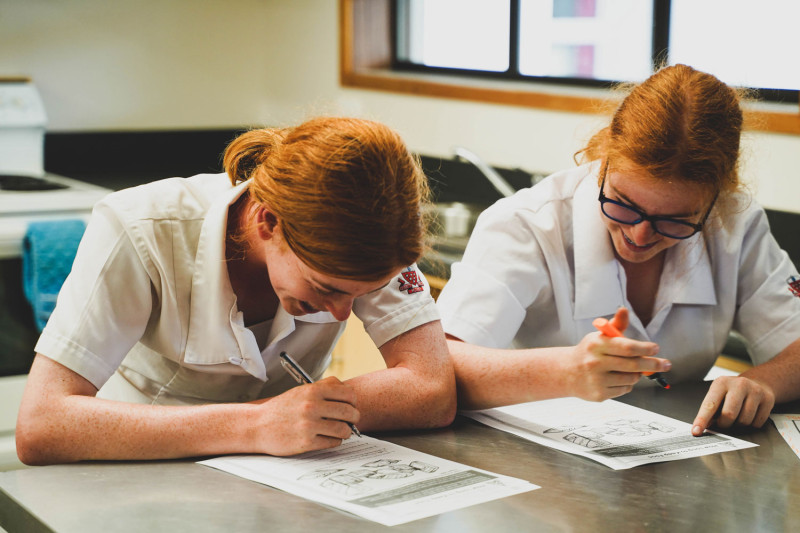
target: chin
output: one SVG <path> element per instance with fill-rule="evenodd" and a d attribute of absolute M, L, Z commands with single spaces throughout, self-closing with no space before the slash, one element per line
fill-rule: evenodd
<path fill-rule="evenodd" d="M 303 309 L 299 302 L 293 301 L 288 303 L 281 301 L 281 307 L 288 313 L 293 316 L 302 316 L 308 313 Z"/>
<path fill-rule="evenodd" d="M 617 253 L 619 257 L 628 263 L 638 264 L 646 262 L 651 259 L 656 255 L 654 254 L 628 254 L 630 253 L 622 254 Z"/>

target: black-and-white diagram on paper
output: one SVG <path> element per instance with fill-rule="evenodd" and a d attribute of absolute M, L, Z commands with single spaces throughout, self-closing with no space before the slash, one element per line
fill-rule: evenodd
<path fill-rule="evenodd" d="M 369 485 L 370 481 L 391 480 L 410 478 L 419 472 L 431 474 L 437 471 L 439 467 L 420 461 L 411 461 L 407 464 L 402 463 L 400 459 L 388 458 L 368 462 L 357 468 L 348 470 L 336 468 L 319 469 L 299 476 L 298 480 L 321 479 L 320 487 L 341 494 L 352 496 L 362 494 L 370 491 L 374 488 Z"/>
<path fill-rule="evenodd" d="M 489 426 L 509 432 L 540 444 L 566 452 L 586 457 L 615 469 L 624 469 L 643 464 L 681 459 L 751 447 L 756 444 L 712 432 L 699 437 L 692 436 L 690 424 L 616 401 L 591 402 L 575 398 L 561 398 L 479 411 L 464 411 L 463 414 Z"/>
<path fill-rule="evenodd" d="M 572 425 L 548 428 L 543 433 L 550 435 L 563 434 L 562 438 L 571 443 L 591 449 L 609 446 L 613 444 L 608 440 L 604 437 L 615 436 L 634 436 L 641 437 L 650 435 L 657 431 L 663 434 L 674 431 L 674 426 L 654 421 L 647 422 L 637 419 L 621 418 L 607 421 L 602 425 L 582 425 L 578 426 Z"/>
<path fill-rule="evenodd" d="M 395 525 L 488 501 L 540 488 L 527 481 L 483 470 L 437 457 L 364 435 L 363 438 L 350 438 L 336 448 L 313 451 L 291 457 L 257 456 L 228 456 L 205 460 L 199 463 L 218 469 L 387 525 Z"/>

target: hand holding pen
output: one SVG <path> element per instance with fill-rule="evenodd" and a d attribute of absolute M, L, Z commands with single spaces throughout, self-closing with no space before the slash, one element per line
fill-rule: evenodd
<path fill-rule="evenodd" d="M 313 379 L 309 375 L 289 354 L 284 351 L 280 352 L 280 362 L 283 368 L 300 384 L 310 384 L 314 383 Z M 346 422 L 350 428 L 352 434 L 358 437 L 362 436 L 360 432 L 354 424 L 350 422 Z"/>
<path fill-rule="evenodd" d="M 611 338 L 623 337 L 623 335 L 619 328 L 612 322 L 623 318 L 621 317 L 627 318 L 627 309 L 623 314 L 619 310 L 612 321 L 610 321 L 604 318 L 597 318 L 592 322 L 593 326 L 599 330 L 604 335 Z M 655 381 L 662 387 L 666 389 L 670 388 L 669 384 L 660 372 L 649 372 L 643 371 L 642 374 Z M 624 320 L 624 324 L 627 325 L 627 320 Z"/>

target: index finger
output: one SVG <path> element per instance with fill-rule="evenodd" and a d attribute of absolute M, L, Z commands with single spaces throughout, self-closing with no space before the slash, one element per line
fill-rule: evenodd
<path fill-rule="evenodd" d="M 711 384 L 712 386 L 706 395 L 703 401 L 696 417 L 693 423 L 691 432 L 695 436 L 701 436 L 710 424 L 714 416 L 720 408 L 725 396 L 725 391 L 720 391 Z"/>
<path fill-rule="evenodd" d="M 354 389 L 350 386 L 340 381 L 338 378 L 332 376 L 316 382 L 312 386 L 317 388 L 325 400 L 341 402 L 350 404 L 356 406 L 356 394 Z"/>
<path fill-rule="evenodd" d="M 660 349 L 657 344 L 649 341 L 640 341 L 624 337 L 610 338 L 606 343 L 608 350 L 607 355 L 626 357 L 645 357 L 657 355 Z"/>

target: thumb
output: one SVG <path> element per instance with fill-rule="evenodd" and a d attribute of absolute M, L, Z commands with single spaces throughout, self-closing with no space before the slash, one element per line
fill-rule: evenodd
<path fill-rule="evenodd" d="M 616 312 L 610 323 L 620 331 L 620 333 L 624 333 L 627 328 L 629 324 L 629 313 L 626 307 L 620 307 Z"/>

